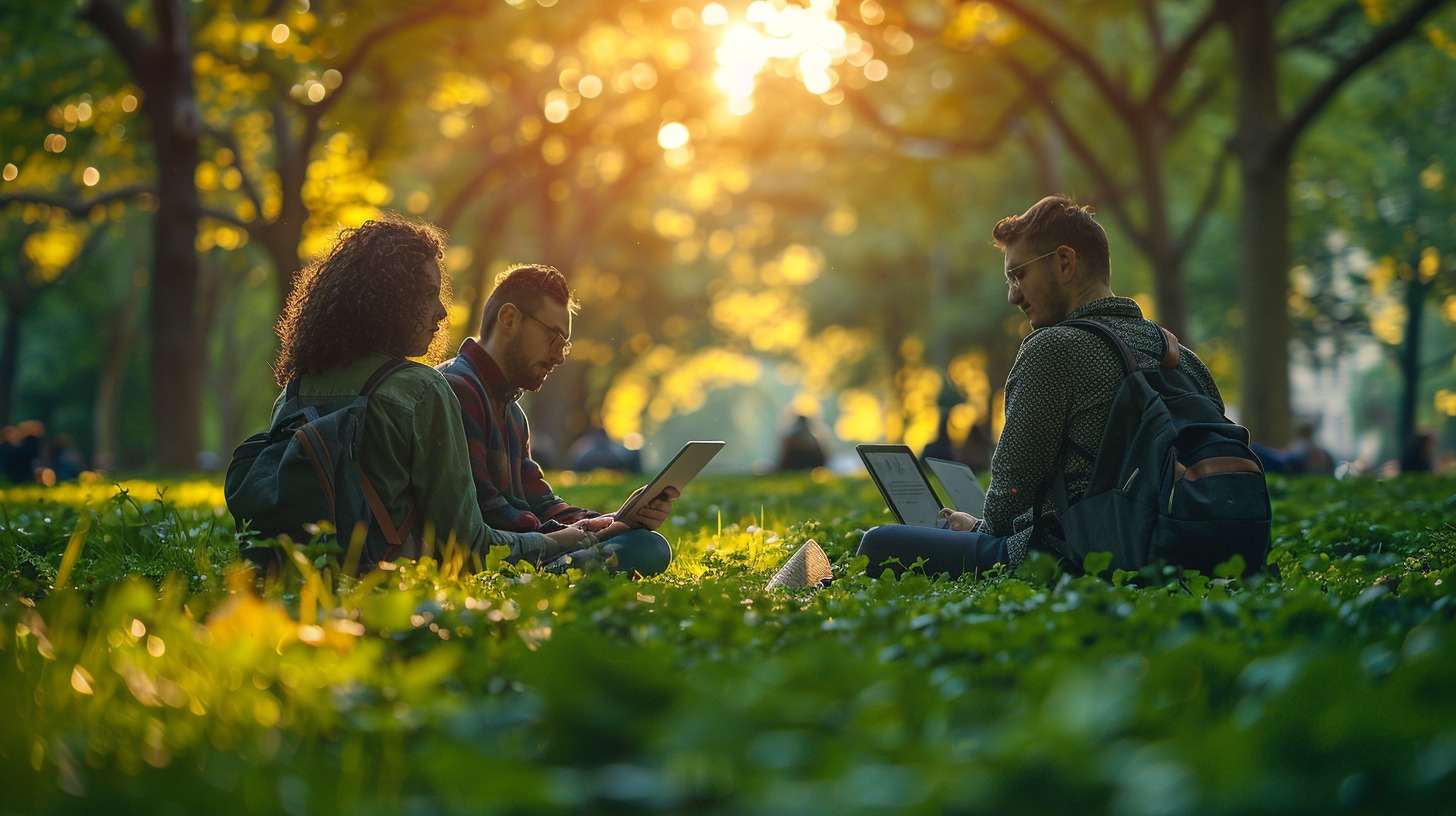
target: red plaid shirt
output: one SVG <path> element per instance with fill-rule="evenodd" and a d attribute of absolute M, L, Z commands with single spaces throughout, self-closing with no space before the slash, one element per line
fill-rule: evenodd
<path fill-rule="evenodd" d="M 566 524 L 601 514 L 570 505 L 554 494 L 537 463 L 531 457 L 528 420 L 518 401 L 523 391 L 508 382 L 497 364 L 473 338 L 466 339 L 457 356 L 436 367 L 443 373 L 460 404 L 473 479 L 483 518 L 492 528 L 522 532 L 538 531 L 548 520 Z"/>

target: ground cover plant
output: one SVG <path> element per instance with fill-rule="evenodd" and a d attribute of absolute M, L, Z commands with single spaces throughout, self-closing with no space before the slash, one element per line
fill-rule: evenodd
<path fill-rule="evenodd" d="M 7 490 L 0 504 L 0 813 L 238 813 L 531 812 L 572 807 L 604 812 L 1093 812 L 1134 813 L 1448 812 L 1456 787 L 1456 537 L 1456 478 L 1431 476 L 1391 480 L 1274 480 L 1276 580 L 1069 578 L 1040 558 L 1014 572 L 953 581 L 866 579 L 851 553 L 863 529 L 888 517 L 866 480 L 775 476 L 703 478 L 678 505 L 667 529 L 678 559 L 663 578 L 636 582 L 592 573 L 556 576 L 428 559 L 354 581 L 335 577 L 325 554 L 301 548 L 280 583 L 262 598 L 247 591 L 234 563 L 238 549 L 216 482 L 132 483 Z M 829 551 L 839 579 L 824 590 L 765 590 L 768 576 L 809 537 Z M 620 502 L 627 485 L 601 481 L 563 488 L 570 498 L 595 506 Z"/>

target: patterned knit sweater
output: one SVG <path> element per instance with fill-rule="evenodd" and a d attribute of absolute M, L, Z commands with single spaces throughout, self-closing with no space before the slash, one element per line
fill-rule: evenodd
<path fill-rule="evenodd" d="M 1005 386 L 1005 425 L 991 462 L 992 476 L 979 532 L 1007 537 L 1009 564 L 1018 565 L 1026 556 L 1036 518 L 1054 516 L 1054 503 L 1049 490 L 1035 514 L 1033 504 L 1043 485 L 1048 483 L 1063 443 L 1064 428 L 1070 443 L 1065 459 L 1069 495 L 1075 500 L 1085 490 L 1114 397 L 1125 373 L 1121 357 L 1101 338 L 1079 328 L 1057 325 L 1033 331 L 1022 343 Z M 1089 318 L 1107 324 L 1130 346 L 1142 367 L 1156 366 L 1162 354 L 1161 332 L 1155 323 L 1145 319 L 1135 300 L 1112 296 L 1075 309 L 1067 319 Z M 1180 344 L 1180 366 L 1223 411 L 1222 397 L 1206 367 L 1193 352 Z"/>

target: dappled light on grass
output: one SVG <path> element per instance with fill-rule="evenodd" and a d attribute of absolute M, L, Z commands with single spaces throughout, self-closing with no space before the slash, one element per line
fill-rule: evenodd
<path fill-rule="evenodd" d="M 478 576 L 423 559 L 347 580 L 306 545 L 291 546 L 281 580 L 259 596 L 236 565 L 229 523 L 197 538 L 212 510 L 171 504 L 181 485 L 147 485 L 165 501 L 69 494 L 76 502 L 39 504 L 6 490 L 0 593 L 0 781 L 17 813 L 145 799 L 216 811 L 363 813 L 412 806 L 485 813 L 568 808 L 652 812 L 768 810 L 796 803 L 824 812 L 945 808 L 1134 811 L 1169 801 L 1189 812 L 1441 811 L 1456 791 L 1456 705 L 1441 690 L 1456 670 L 1456 531 L 1448 523 L 1456 479 L 1432 477 L 1391 482 L 1274 481 L 1276 580 L 1067 579 L 1044 557 L 975 580 L 867 579 L 852 553 L 863 530 L 888 516 L 868 480 L 774 474 L 761 477 L 700 476 L 663 526 L 677 557 L 666 575 L 638 582 L 597 572 L 548 575 L 503 566 L 496 551 Z M 823 590 L 765 591 L 766 579 L 809 537 L 824 546 L 837 580 Z M 621 481 L 586 479 L 563 490 L 571 501 L 598 507 L 622 496 Z M 81 531 L 69 585 L 55 588 L 58 560 Z M 196 544 L 205 552 L 179 559 L 169 550 Z"/>

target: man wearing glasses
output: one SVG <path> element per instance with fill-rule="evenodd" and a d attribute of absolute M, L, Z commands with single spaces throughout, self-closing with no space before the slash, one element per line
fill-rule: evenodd
<path fill-rule="evenodd" d="M 439 366 L 461 406 L 476 494 L 485 522 L 496 529 L 520 532 L 550 532 L 572 524 L 592 533 L 586 546 L 543 566 L 555 570 L 571 566 L 585 568 L 595 563 L 617 571 L 650 575 L 664 572 L 671 559 L 670 546 L 656 530 L 667 519 L 676 490 L 649 503 L 638 515 L 645 527 L 631 527 L 602 514 L 571 505 L 556 496 L 531 455 L 529 426 L 519 400 L 525 391 L 537 392 L 551 372 L 563 363 L 571 348 L 572 317 L 580 307 L 561 272 L 549 265 L 515 264 L 500 275 L 486 304 L 479 339 L 467 337 L 457 356 Z"/>
<path fill-rule="evenodd" d="M 924 573 L 956 576 L 1000 563 L 1015 567 L 1025 558 L 1040 520 L 1043 528 L 1055 523 L 1054 500 L 1045 490 L 1065 444 L 1064 468 L 1069 496 L 1079 496 L 1086 489 L 1112 403 L 1125 372 L 1123 360 L 1097 335 L 1060 323 L 1069 319 L 1092 319 L 1108 325 L 1134 352 L 1141 366 L 1154 365 L 1164 354 L 1163 330 L 1145 317 L 1135 300 L 1115 296 L 1110 286 L 1110 253 L 1107 237 L 1089 207 L 1079 206 L 1063 195 L 1045 197 L 1022 214 L 1005 217 L 992 228 L 993 243 L 1003 251 L 1009 303 L 1025 313 L 1034 331 L 1023 341 L 1005 385 L 1005 425 L 991 462 L 991 479 L 982 519 L 961 512 L 949 513 L 942 529 L 885 525 L 866 532 L 858 553 L 869 556 L 868 573 L 878 575 L 888 559 L 897 559 L 902 568 L 922 558 Z M 1222 411 L 1223 402 L 1208 369 L 1189 348 L 1178 345 L 1177 364 Z"/>

